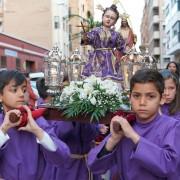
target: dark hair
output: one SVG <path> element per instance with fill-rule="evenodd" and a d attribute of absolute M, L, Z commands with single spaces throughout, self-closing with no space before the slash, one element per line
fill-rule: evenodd
<path fill-rule="evenodd" d="M 162 76 L 158 71 L 151 69 L 144 69 L 140 70 L 136 71 L 136 72 L 133 76 L 130 81 L 130 93 L 132 92 L 133 88 L 134 87 L 136 83 L 142 83 L 142 84 L 151 82 L 152 83 L 154 84 L 158 91 L 161 97 L 162 97 L 163 91 L 164 93 L 164 81 Z"/>
<path fill-rule="evenodd" d="M 44 78 L 40 78 L 36 81 L 36 85 L 38 92 L 39 96 L 43 99 L 47 98 L 49 95 L 47 92 L 48 88 L 45 84 L 45 79 Z"/>
<path fill-rule="evenodd" d="M 16 84 L 14 85 L 18 86 L 21 85 L 25 80 L 26 82 L 26 77 L 23 75 L 24 74 L 16 70 L 4 70 L 0 72 L 0 93 L 4 93 L 3 92 L 4 87 L 10 83 L 10 81 L 14 80 Z"/>
<path fill-rule="evenodd" d="M 105 13 L 109 10 L 113 11 L 117 16 L 116 21 L 117 21 L 119 17 L 119 13 L 117 9 L 117 6 L 114 4 L 110 5 L 112 6 L 106 8 L 106 9 L 103 10 L 103 12 L 102 16 L 104 16 Z"/>
<path fill-rule="evenodd" d="M 180 74 L 179 70 L 180 72 L 178 64 L 176 62 L 172 61 L 171 61 L 167 64 L 166 69 L 168 69 L 170 65 L 170 64 L 174 64 L 176 67 L 176 72 L 174 72 L 178 75 L 178 79 L 180 75 L 179 72 Z"/>
<path fill-rule="evenodd" d="M 172 115 L 179 111 L 180 109 L 180 91 L 179 93 L 180 89 L 179 79 L 177 75 L 177 74 L 174 73 L 167 69 L 163 69 L 165 70 L 160 71 L 161 75 L 163 76 L 164 80 L 171 79 L 173 80 L 176 86 L 176 93 L 175 98 L 169 105 L 169 114 Z"/>

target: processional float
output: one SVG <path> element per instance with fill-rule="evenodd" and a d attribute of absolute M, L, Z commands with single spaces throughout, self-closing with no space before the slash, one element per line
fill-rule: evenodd
<path fill-rule="evenodd" d="M 69 58 L 64 59 L 62 55 L 58 52 L 59 50 L 57 47 L 52 49 L 48 55 L 45 60 L 45 70 L 44 68 L 45 76 L 45 82 L 48 87 L 48 92 L 52 95 L 53 99 L 49 104 L 41 105 L 48 109 L 46 114 L 46 118 L 51 119 L 71 120 L 83 122 L 90 122 L 90 114 L 83 115 L 79 114 L 71 118 L 65 116 L 61 108 L 61 105 L 56 103 L 57 98 L 61 93 L 64 87 L 63 82 L 65 75 L 67 78 L 68 82 L 83 81 L 83 77 L 81 76 L 83 68 L 86 63 L 82 57 L 78 49 L 75 50 Z M 129 90 L 129 83 L 131 78 L 136 71 L 140 69 L 148 68 L 153 69 L 157 69 L 156 60 L 151 56 L 149 54 L 147 50 L 145 54 L 140 53 L 142 52 L 137 52 L 135 48 L 132 48 L 126 55 L 121 58 L 121 69 L 123 77 L 123 82 L 124 90 L 127 91 Z M 112 113 L 108 113 L 99 121 L 102 123 L 106 123 L 110 121 L 114 114 Z M 127 116 L 127 109 L 124 111 Z"/>

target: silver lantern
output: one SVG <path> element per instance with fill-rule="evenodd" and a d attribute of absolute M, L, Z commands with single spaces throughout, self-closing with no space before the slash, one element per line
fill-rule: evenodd
<path fill-rule="evenodd" d="M 77 48 L 76 51 L 75 49 L 67 62 L 67 66 L 68 76 L 69 83 L 71 81 L 77 81 L 82 80 L 81 74 L 82 72 L 83 67 L 85 63 L 83 62 L 82 57 L 80 54 L 79 50 Z"/>
<path fill-rule="evenodd" d="M 142 62 L 143 58 L 144 57 L 140 54 L 142 53 L 137 52 L 136 49 L 132 49 L 131 51 L 126 54 L 126 55 L 121 58 L 121 64 L 123 79 L 124 79 L 123 82 L 124 89 L 129 90 L 129 83 L 131 78 L 137 70 L 141 69 L 143 66 L 141 62 Z"/>
<path fill-rule="evenodd" d="M 148 48 L 147 47 L 143 56 L 143 62 L 142 60 L 143 66 L 143 68 L 152 69 L 156 69 L 157 71 L 157 63 L 156 59 L 149 54 Z"/>
<path fill-rule="evenodd" d="M 136 49 L 133 49 L 124 56 L 121 59 L 121 63 L 122 73 L 124 80 L 124 88 L 128 90 L 130 85 L 130 80 L 131 78 L 137 70 L 144 69 L 157 69 L 157 63 L 155 59 L 151 56 L 150 56 L 147 47 L 146 50 L 144 54 L 141 53 L 136 51 Z"/>
<path fill-rule="evenodd" d="M 64 72 L 64 68 L 63 70 L 62 64 L 64 63 L 64 59 L 62 59 L 62 53 L 60 53 L 59 48 L 56 46 L 54 46 L 45 59 L 44 65 L 45 65 L 44 69 L 45 77 L 45 85 L 49 87 L 48 88 L 47 92 L 52 96 L 60 93 L 63 86 Z"/>

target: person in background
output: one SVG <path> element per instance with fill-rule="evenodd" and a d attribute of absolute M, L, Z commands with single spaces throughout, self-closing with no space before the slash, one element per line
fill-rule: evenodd
<path fill-rule="evenodd" d="M 180 77 L 180 71 L 179 67 L 177 63 L 173 61 L 171 61 L 167 64 L 166 69 L 168 69 L 173 72 L 178 76 L 179 79 Z"/>
<path fill-rule="evenodd" d="M 114 80 L 120 83 L 123 79 L 120 68 L 120 63 L 116 58 L 114 55 L 114 50 L 118 51 L 122 56 L 124 53 L 124 47 L 125 49 L 124 41 L 121 35 L 112 28 L 116 23 L 119 17 L 119 13 L 117 9 L 116 5 L 111 5 L 111 6 L 103 10 L 102 19 L 102 25 L 101 27 L 97 27 L 93 29 L 89 32 L 84 32 L 82 38 L 81 44 L 84 45 L 90 45 L 92 46 L 94 50 L 90 51 L 89 54 L 88 60 L 84 67 L 82 74 L 83 76 L 87 77 L 92 75 L 93 74 L 98 77 L 102 77 L 104 79 L 108 78 Z"/>
<path fill-rule="evenodd" d="M 165 69 L 160 72 L 164 79 L 165 87 L 163 95 L 164 101 L 162 107 L 161 105 L 161 109 L 162 113 L 163 113 L 172 117 L 178 120 L 180 120 L 180 84 L 178 80 L 178 76 L 173 72 L 172 72 L 167 69 Z"/>
<path fill-rule="evenodd" d="M 36 180 L 42 179 L 44 173 L 46 162 L 53 164 L 57 166 L 61 166 L 69 160 L 70 154 L 69 149 L 65 143 L 58 139 L 54 132 L 53 127 L 48 124 L 48 123 L 42 116 L 36 119 L 37 120 L 33 119 L 30 108 L 24 104 L 27 81 L 25 76 L 21 72 L 13 70 L 5 70 L 0 72 L 0 101 L 4 111 L 0 115 L 0 177 L 7 180 Z M 20 107 L 24 109 L 27 113 L 27 125 L 21 127 L 21 112 L 19 109 Z M 11 117 L 13 112 L 20 119 L 12 123 Z M 49 180 L 45 176 L 42 180 Z"/>
<path fill-rule="evenodd" d="M 102 173 L 116 164 L 120 175 L 120 179 L 127 180 L 143 180 L 147 179 L 156 180 L 162 180 L 169 179 L 173 180 L 180 179 L 180 143 L 179 139 L 180 135 L 180 122 L 177 120 L 168 116 L 159 113 L 159 110 L 164 90 L 164 83 L 162 75 L 158 71 L 149 69 L 144 69 L 136 72 L 131 79 L 130 84 L 130 98 L 132 109 L 136 114 L 136 121 L 131 126 L 125 118 L 118 116 L 113 117 L 111 121 L 110 128 L 111 134 L 98 146 L 91 150 L 88 156 L 88 161 L 89 167 L 94 174 Z"/>
<path fill-rule="evenodd" d="M 25 101 L 28 106 L 32 109 L 34 109 L 36 105 L 36 100 L 37 102 L 38 97 L 33 91 L 33 90 L 31 86 L 29 75 L 27 72 L 25 75 L 26 76 L 27 84 L 27 89 L 25 93 Z"/>
<path fill-rule="evenodd" d="M 47 103 L 51 102 L 52 96 L 50 96 L 47 92 L 48 88 L 49 87 L 45 86 L 45 79 L 43 78 L 39 78 L 38 80 L 37 78 L 36 85 L 38 91 L 39 97 L 37 101 L 37 106 L 39 106 L 41 104 Z"/>

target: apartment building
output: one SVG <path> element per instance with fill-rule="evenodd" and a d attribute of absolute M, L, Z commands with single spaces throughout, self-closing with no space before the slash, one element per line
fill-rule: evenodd
<path fill-rule="evenodd" d="M 3 17 L 2 21 L 2 25 L 1 32 L 9 34 L 18 38 L 21 38 L 38 45 L 45 48 L 51 49 L 55 44 L 58 45 L 65 55 L 68 56 L 69 54 L 69 41 L 68 22 L 63 20 L 64 17 L 68 16 L 68 8 L 69 0 L 45 0 L 41 1 L 33 0 L 24 1 L 14 0 L 13 1 L 9 0 L 0 0 L 1 4 L 2 4 L 2 8 L 0 8 L 0 14 L 1 12 Z M 1 20 L 1 14 L 0 17 Z"/>
<path fill-rule="evenodd" d="M 142 42 L 141 43 L 148 48 L 151 55 L 152 56 L 157 60 L 159 68 L 161 68 L 163 60 L 162 55 L 162 40 L 161 42 L 163 35 L 163 25 L 164 21 L 163 14 L 163 9 L 161 8 L 163 5 L 163 0 L 146 0 L 145 2 L 144 15 L 142 20 L 141 29 Z"/>
<path fill-rule="evenodd" d="M 175 61 L 180 63 L 180 1 L 178 0 L 165 0 L 164 8 L 165 20 L 165 28 L 166 38 L 164 43 L 165 45 L 165 51 L 166 49 L 165 57 L 169 56 L 169 58 L 171 61 Z"/>
<path fill-rule="evenodd" d="M 86 0 L 73 0 L 69 1 L 69 13 L 70 17 L 72 16 L 70 15 L 78 15 L 73 17 L 71 17 L 69 23 L 69 29 L 70 35 L 69 33 L 70 39 L 70 52 L 71 52 L 77 48 L 80 49 L 81 53 L 85 54 L 88 48 L 80 46 L 81 36 L 81 32 L 83 32 L 83 31 L 82 27 L 77 27 L 82 25 L 81 24 L 82 18 L 80 18 L 80 17 L 86 18 L 87 18 L 87 15 L 88 11 L 91 12 L 92 15 L 94 15 L 94 4 L 93 0 L 92 1 Z"/>

